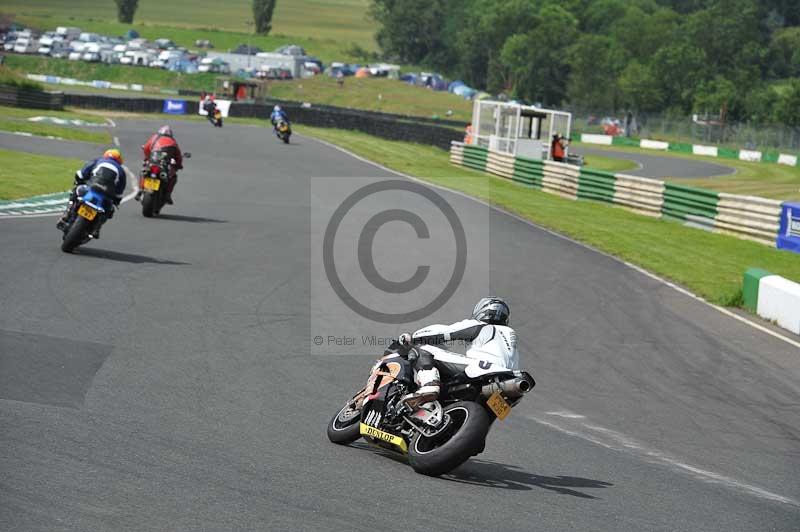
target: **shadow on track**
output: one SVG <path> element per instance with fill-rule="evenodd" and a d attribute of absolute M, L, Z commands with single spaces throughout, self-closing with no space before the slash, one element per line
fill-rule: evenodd
<path fill-rule="evenodd" d="M 553 477 L 536 475 L 522 470 L 517 466 L 475 459 L 472 459 L 442 478 L 450 481 L 481 486 L 514 490 L 530 490 L 535 487 L 553 491 L 563 494 L 586 499 L 598 499 L 598 498 L 572 488 L 606 488 L 614 485 L 608 482 L 578 477 L 564 476 Z"/>
<path fill-rule="evenodd" d="M 211 218 L 188 216 L 183 215 L 165 214 L 161 214 L 155 219 L 161 219 L 173 221 L 179 221 L 191 223 L 228 223 L 228 220 L 223 220 Z"/>
<path fill-rule="evenodd" d="M 125 262 L 135 264 L 151 264 L 174 265 L 189 265 L 191 263 L 157 259 L 152 257 L 93 248 L 79 248 L 75 254 L 79 256 L 84 256 L 98 258 L 120 262 Z"/>
<path fill-rule="evenodd" d="M 439 478 L 446 481 L 487 487 L 521 491 L 531 490 L 536 487 L 575 497 L 594 500 L 599 498 L 573 488 L 594 489 L 612 487 L 612 483 L 599 480 L 568 476 L 561 476 L 553 477 L 536 475 L 522 470 L 516 466 L 472 458 L 451 472 Z M 407 457 L 363 442 L 354 442 L 350 447 L 362 450 L 368 450 L 399 463 L 408 464 Z"/>

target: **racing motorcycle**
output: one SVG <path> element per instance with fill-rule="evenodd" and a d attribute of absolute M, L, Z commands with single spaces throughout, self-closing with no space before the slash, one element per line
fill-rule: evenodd
<path fill-rule="evenodd" d="M 76 195 L 77 209 L 72 202 L 68 207 L 72 214 L 62 229 L 63 233 L 61 248 L 63 252 L 72 253 L 77 247 L 86 243 L 93 238 L 93 234 L 98 230 L 113 213 L 114 206 L 111 199 L 114 189 L 114 177 L 106 174 L 94 175 L 90 183 L 79 185 L 76 189 Z"/>
<path fill-rule="evenodd" d="M 209 118 L 212 124 L 216 127 L 223 128 L 223 119 L 222 114 L 219 108 L 215 108 L 212 114 L 209 115 Z"/>
<path fill-rule="evenodd" d="M 433 358 L 442 382 L 438 400 L 420 404 L 401 399 L 416 389 L 412 364 L 415 349 L 405 350 L 396 340 L 373 366 L 365 387 L 353 396 L 333 417 L 328 424 L 327 435 L 332 443 L 349 444 L 362 437 L 372 444 L 406 455 L 409 463 L 416 472 L 432 476 L 445 474 L 484 450 L 486 436 L 495 419 L 503 420 L 519 402 L 536 384 L 530 373 L 495 366 L 494 363 L 475 359 L 452 361 Z"/>
<path fill-rule="evenodd" d="M 150 159 L 146 164 L 142 171 L 141 182 L 143 195 L 141 199 L 142 207 L 142 213 L 144 217 L 150 218 L 158 215 L 166 202 L 168 192 L 170 176 L 176 172 L 175 166 L 177 161 L 167 153 L 163 152 L 152 152 Z M 191 153 L 182 154 L 186 158 L 191 158 Z"/>
<path fill-rule="evenodd" d="M 275 130 L 277 137 L 287 144 L 290 142 L 291 130 L 289 123 L 284 120 L 279 120 L 275 126 Z"/>

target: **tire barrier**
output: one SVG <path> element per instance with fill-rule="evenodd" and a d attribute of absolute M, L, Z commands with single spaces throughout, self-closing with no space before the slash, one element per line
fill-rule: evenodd
<path fill-rule="evenodd" d="M 676 220 L 688 226 L 731 235 L 775 247 L 781 222 L 782 202 L 770 199 L 729 194 L 669 183 L 656 179 L 617 174 L 556 162 L 529 159 L 453 141 L 451 145 L 450 158 L 451 163 L 496 175 L 570 199 L 586 199 L 614 204 L 643 215 Z"/>
<path fill-rule="evenodd" d="M 51 92 L 33 89 L 26 87 L 19 87 L 11 85 L 0 85 L 0 105 L 14 106 L 18 107 L 29 108 L 53 110 L 59 110 L 63 109 L 64 103 L 64 94 L 57 92 Z"/>

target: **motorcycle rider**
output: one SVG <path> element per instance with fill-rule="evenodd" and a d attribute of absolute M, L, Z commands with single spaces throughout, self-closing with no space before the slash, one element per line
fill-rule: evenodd
<path fill-rule="evenodd" d="M 283 121 L 289 124 L 290 122 L 287 114 L 282 109 L 279 105 L 275 105 L 272 112 L 270 116 L 270 120 L 272 124 L 274 129 L 276 128 L 279 121 Z"/>
<path fill-rule="evenodd" d="M 216 104 L 214 101 L 212 95 L 206 94 L 202 104 L 203 109 L 208 113 L 208 119 L 213 123 L 214 119 L 214 115 L 216 108 Z"/>
<path fill-rule="evenodd" d="M 460 368 L 464 367 L 480 359 L 482 369 L 487 369 L 491 364 L 510 369 L 518 369 L 519 362 L 516 344 L 516 333 L 508 324 L 510 313 L 509 305 L 502 299 L 495 297 L 483 297 L 474 307 L 471 318 L 449 325 L 432 325 L 419 330 L 412 334 L 405 333 L 400 336 L 399 341 L 406 349 L 407 356 L 413 360 L 417 390 L 402 399 L 409 405 L 418 405 L 437 400 L 440 389 L 440 373 L 434 364 L 434 360 Z M 455 341 L 469 342 L 465 356 L 437 347 Z M 424 345 L 425 347 L 411 349 L 415 345 Z"/>
<path fill-rule="evenodd" d="M 102 173 L 107 174 L 114 179 L 114 190 L 111 199 L 115 207 L 120 204 L 127 182 L 126 172 L 122 165 L 124 160 L 121 153 L 116 147 L 105 151 L 101 157 L 87 162 L 81 169 L 76 172 L 75 181 L 69 199 L 68 207 L 57 224 L 58 229 L 63 230 L 69 221 L 74 217 L 78 204 L 77 200 L 78 196 L 77 190 L 79 186 L 89 184 Z M 115 208 L 109 208 L 104 219 L 112 219 Z M 92 235 L 93 239 L 99 239 L 100 223 Z"/>
<path fill-rule="evenodd" d="M 165 153 L 171 158 L 175 160 L 175 165 L 170 165 L 170 172 L 167 190 L 167 196 L 165 200 L 167 204 L 173 205 L 172 193 L 177 182 L 177 170 L 183 169 L 182 163 L 183 157 L 179 146 L 174 137 L 173 131 L 167 124 L 158 129 L 157 133 L 151 136 L 148 140 L 142 147 L 144 155 L 143 168 L 148 168 L 148 164 L 152 153 Z M 140 189 L 136 197 L 137 201 L 143 196 L 143 177 L 141 177 L 139 185 Z"/>

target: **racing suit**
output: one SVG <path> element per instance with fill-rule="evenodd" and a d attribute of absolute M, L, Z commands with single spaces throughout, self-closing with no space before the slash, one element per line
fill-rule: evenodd
<path fill-rule="evenodd" d="M 411 335 L 411 343 L 425 346 L 417 349 L 419 355 L 414 365 L 416 371 L 415 380 L 418 388 L 413 397 L 425 396 L 429 400 L 434 400 L 438 394 L 440 386 L 440 374 L 435 362 L 453 367 L 462 368 L 480 360 L 482 369 L 488 369 L 491 365 L 514 370 L 519 369 L 519 360 L 516 343 L 516 334 L 512 328 L 504 325 L 495 325 L 472 319 L 466 319 L 450 325 L 432 325 L 419 330 Z M 464 342 L 469 345 L 464 356 L 439 347 L 448 343 L 458 341 Z"/>
<path fill-rule="evenodd" d="M 280 120 L 287 122 L 285 123 L 290 123 L 289 118 L 283 110 L 278 111 L 273 111 L 270 116 L 270 120 L 274 128 Z"/>
<path fill-rule="evenodd" d="M 152 153 L 165 152 L 177 162 L 174 167 L 170 167 L 170 174 L 167 189 L 167 197 L 171 200 L 173 190 L 177 182 L 177 170 L 183 169 L 182 162 L 182 153 L 177 143 L 173 137 L 156 134 L 150 137 L 142 147 L 144 155 L 144 162 L 145 168 L 149 161 Z M 143 177 L 140 177 L 139 188 L 143 190 Z"/>
<path fill-rule="evenodd" d="M 109 158 L 99 158 L 87 162 L 81 169 L 76 172 L 75 181 L 71 191 L 67 208 L 58 224 L 58 229 L 63 229 L 69 221 L 74 215 L 78 204 L 77 199 L 77 190 L 78 186 L 91 183 L 93 174 L 100 169 L 111 171 L 115 175 L 113 195 L 111 199 L 115 207 L 120 204 L 127 182 L 127 178 L 125 170 L 115 159 Z M 114 209 L 113 207 L 108 210 L 106 217 L 109 219 L 113 217 Z M 94 237 L 99 239 L 99 227 Z"/>

